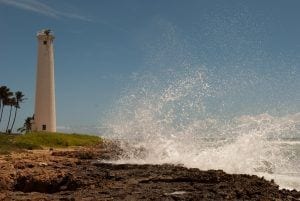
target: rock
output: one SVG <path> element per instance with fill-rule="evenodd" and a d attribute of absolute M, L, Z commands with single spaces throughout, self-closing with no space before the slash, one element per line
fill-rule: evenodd
<path fill-rule="evenodd" d="M 221 170 L 214 170 L 204 171 L 194 168 L 187 168 L 170 164 L 156 165 L 115 164 L 103 162 L 104 158 L 110 160 L 116 159 L 123 152 L 114 145 L 111 148 L 108 142 L 105 146 L 93 148 L 72 149 L 51 151 L 35 151 L 25 154 L 16 153 L 12 155 L 12 159 L 8 161 L 0 159 L 0 200 L 59 200 L 63 201 L 90 200 L 94 201 L 99 200 L 202 200 L 206 201 L 211 200 L 279 200 L 290 201 L 300 199 L 300 192 L 296 191 L 282 190 L 272 181 L 268 181 L 257 176 L 252 176 L 244 174 L 228 174 Z"/>
<path fill-rule="evenodd" d="M 44 162 L 40 162 L 39 165 L 39 166 L 44 167 L 48 165 L 48 164 Z"/>

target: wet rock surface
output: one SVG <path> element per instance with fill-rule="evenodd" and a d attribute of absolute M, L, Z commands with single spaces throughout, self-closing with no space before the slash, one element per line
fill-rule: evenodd
<path fill-rule="evenodd" d="M 118 164 L 106 163 L 105 160 L 113 160 L 118 156 L 119 150 L 110 146 L 99 146 L 99 147 L 62 150 L 52 150 L 32 151 L 25 153 L 18 153 L 0 157 L 0 200 L 58 200 L 56 201 L 97 200 L 279 200 L 300 200 L 300 193 L 296 191 L 282 190 L 275 183 L 256 176 L 237 174 L 227 174 L 221 170 L 202 171 L 194 168 L 189 169 L 184 167 L 167 164 L 159 165 L 150 165 Z"/>

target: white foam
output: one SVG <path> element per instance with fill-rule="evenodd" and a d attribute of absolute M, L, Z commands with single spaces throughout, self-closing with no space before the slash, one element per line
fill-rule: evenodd
<path fill-rule="evenodd" d="M 156 164 L 167 163 L 182 164 L 187 167 L 193 167 L 205 170 L 212 169 L 221 169 L 229 173 L 263 174 L 275 179 L 281 186 L 299 189 L 299 177 L 277 176 L 284 172 L 294 172 L 299 173 L 299 153 L 291 149 L 286 149 L 280 144 L 287 143 L 298 146 L 299 141 L 293 142 L 281 141 L 280 138 L 286 133 L 299 132 L 299 113 L 282 117 L 275 117 L 268 114 L 263 114 L 254 116 L 246 115 L 234 118 L 228 122 L 215 118 L 208 118 L 203 115 L 205 111 L 203 97 L 210 93 L 210 88 L 205 81 L 205 76 L 199 71 L 189 72 L 163 83 L 143 80 L 137 89 L 128 92 L 119 102 L 106 124 L 108 136 L 129 141 L 122 145 L 127 152 L 125 157 L 117 162 L 122 163 L 151 163 Z"/>
<path fill-rule="evenodd" d="M 280 188 L 290 189 L 291 190 L 295 189 L 300 190 L 300 177 L 299 173 L 293 175 L 285 174 L 274 174 L 260 173 L 256 173 L 260 176 L 262 176 L 268 180 L 274 179 L 272 180 L 276 181 L 274 182 L 280 185 Z"/>

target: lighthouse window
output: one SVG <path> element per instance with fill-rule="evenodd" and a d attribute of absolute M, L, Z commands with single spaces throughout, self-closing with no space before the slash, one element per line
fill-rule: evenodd
<path fill-rule="evenodd" d="M 42 125 L 42 130 L 46 130 L 46 125 Z"/>
<path fill-rule="evenodd" d="M 47 43 L 47 41 L 43 41 L 43 44 L 46 45 Z"/>

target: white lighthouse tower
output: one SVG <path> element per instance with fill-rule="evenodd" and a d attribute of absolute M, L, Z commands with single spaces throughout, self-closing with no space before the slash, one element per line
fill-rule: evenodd
<path fill-rule="evenodd" d="M 34 131 L 39 131 L 56 132 L 56 118 L 55 95 L 55 91 L 54 68 L 54 61 L 53 44 L 54 36 L 52 32 L 48 29 L 37 32 L 38 46 L 37 72 L 36 77 L 36 86 L 35 107 L 34 122 L 32 126 Z"/>

